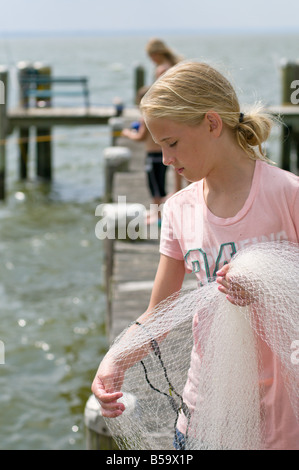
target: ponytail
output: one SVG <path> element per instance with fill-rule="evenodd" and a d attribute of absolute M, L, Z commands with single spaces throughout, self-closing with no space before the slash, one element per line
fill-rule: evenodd
<path fill-rule="evenodd" d="M 260 105 L 257 105 L 245 114 L 241 113 L 239 120 L 235 127 L 236 138 L 239 145 L 247 154 L 251 159 L 256 160 L 258 159 L 270 162 L 262 145 L 268 138 L 272 129 L 273 121 L 271 117 L 265 113 Z"/>

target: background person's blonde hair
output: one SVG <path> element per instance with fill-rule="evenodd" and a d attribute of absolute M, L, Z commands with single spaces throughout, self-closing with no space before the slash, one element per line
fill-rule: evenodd
<path fill-rule="evenodd" d="M 162 56 L 167 60 L 168 60 L 171 65 L 174 65 L 178 63 L 178 62 L 183 59 L 177 54 L 161 40 L 156 38 L 152 38 L 154 39 L 150 39 L 146 46 L 146 51 L 148 55 L 154 54 L 158 54 Z"/>
<path fill-rule="evenodd" d="M 230 82 L 216 69 L 205 63 L 189 61 L 180 63 L 172 68 L 153 84 L 141 101 L 141 111 L 146 118 L 163 118 L 193 126 L 200 124 L 208 111 L 214 111 L 219 114 L 223 122 L 234 134 L 241 148 L 254 160 L 258 159 L 269 161 L 262 146 L 269 136 L 272 128 L 273 120 L 263 111 L 261 106 L 255 105 L 243 114 L 240 109 L 238 98 Z"/>

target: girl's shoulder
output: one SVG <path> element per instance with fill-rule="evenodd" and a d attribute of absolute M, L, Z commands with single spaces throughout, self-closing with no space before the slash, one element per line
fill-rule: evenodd
<path fill-rule="evenodd" d="M 277 166 L 264 162 L 260 162 L 260 167 L 263 180 L 270 184 L 273 190 L 273 186 L 284 188 L 282 187 L 290 188 L 299 189 L 299 176 L 294 173 L 285 170 Z"/>
<path fill-rule="evenodd" d="M 158 78 L 162 75 L 168 70 L 170 69 L 172 65 L 168 62 L 163 62 L 165 63 L 159 64 L 156 68 L 156 77 Z"/>
<path fill-rule="evenodd" d="M 199 199 L 199 195 L 201 194 L 200 190 L 202 187 L 202 179 L 201 181 L 195 182 L 190 184 L 184 188 L 177 192 L 173 194 L 167 199 L 165 203 L 167 206 L 174 207 L 178 204 L 193 204 L 198 203 Z"/>

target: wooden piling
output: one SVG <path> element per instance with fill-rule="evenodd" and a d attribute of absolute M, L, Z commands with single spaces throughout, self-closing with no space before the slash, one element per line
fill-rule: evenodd
<path fill-rule="evenodd" d="M 131 151 L 126 147 L 113 147 L 108 147 L 104 150 L 105 172 L 105 202 L 113 202 L 113 183 L 115 171 L 116 172 L 128 171 L 129 163 L 131 156 Z"/>
<path fill-rule="evenodd" d="M 299 80 L 299 61 L 294 62 L 282 60 L 281 63 L 281 92 L 282 104 L 285 105 L 293 104 L 292 99 L 293 89 L 292 84 L 295 80 Z"/>
<path fill-rule="evenodd" d="M 296 93 L 294 93 L 294 85 L 298 90 L 299 78 L 299 61 L 291 62 L 283 60 L 281 63 L 281 98 L 283 106 L 298 106 L 297 100 L 293 100 Z M 287 171 L 291 171 L 291 153 L 293 149 L 297 155 L 297 171 L 299 168 L 299 135 L 298 128 L 286 120 L 285 124 L 282 128 L 281 145 L 281 167 Z"/>
<path fill-rule="evenodd" d="M 143 66 L 142 65 L 138 65 L 135 69 L 135 104 L 139 104 L 137 94 L 138 96 L 138 90 L 144 86 L 145 84 L 145 71 Z"/>
<path fill-rule="evenodd" d="M 0 200 L 4 200 L 6 193 L 5 177 L 6 169 L 6 140 L 8 128 L 7 111 L 7 99 L 8 71 L 6 67 L 2 66 L 0 68 L 0 85 L 1 89 L 0 110 Z"/>
<path fill-rule="evenodd" d="M 26 180 L 28 176 L 29 147 L 30 132 L 30 128 L 26 126 L 27 127 L 19 127 L 19 139 L 18 143 L 19 153 L 19 176 L 20 180 Z M 33 72 L 33 66 L 31 63 L 22 61 L 17 64 L 19 85 L 19 107 L 27 109 L 29 106 L 29 98 L 27 94 L 27 90 L 28 84 L 23 83 L 22 80 L 28 78 Z"/>
<path fill-rule="evenodd" d="M 113 281 L 114 271 L 115 246 L 116 240 L 123 240 L 129 243 L 143 240 L 147 238 L 146 216 L 146 212 L 145 208 L 142 204 L 126 202 L 126 195 L 118 198 L 118 203 L 101 204 L 95 214 L 103 217 L 96 226 L 96 237 L 103 241 L 104 254 L 103 273 L 103 278 L 105 281 L 106 303 L 106 333 L 107 337 L 111 337 L 112 327 L 112 311 L 113 291 L 114 285 Z"/>
<path fill-rule="evenodd" d="M 116 146 L 117 144 L 117 139 L 122 136 L 122 131 L 124 127 L 124 122 L 123 118 L 119 117 L 114 117 L 110 118 L 108 123 L 111 131 L 111 146 Z"/>
<path fill-rule="evenodd" d="M 86 432 L 86 444 L 87 450 L 119 450 L 116 444 L 112 438 L 106 425 L 104 419 L 101 414 L 99 404 L 92 394 L 86 404 L 84 415 L 84 419 Z"/>
<path fill-rule="evenodd" d="M 36 171 L 37 177 L 50 182 L 52 178 L 52 143 L 51 134 L 52 136 L 51 128 L 38 126 L 36 129 Z M 34 63 L 34 69 L 37 76 L 51 77 L 51 67 L 41 63 Z M 44 97 L 41 93 L 36 100 L 36 107 L 41 108 L 49 108 L 52 104 L 51 98 L 45 93 Z M 38 84 L 37 89 L 42 92 L 44 89 L 45 92 L 49 91 L 51 87 L 51 83 L 46 83 L 44 84 Z"/>

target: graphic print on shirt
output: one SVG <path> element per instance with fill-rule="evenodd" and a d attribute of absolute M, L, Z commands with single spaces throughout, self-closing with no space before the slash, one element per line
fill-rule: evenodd
<path fill-rule="evenodd" d="M 199 275 L 202 271 L 201 266 L 203 266 L 205 273 L 207 282 L 212 282 L 216 277 L 216 272 L 224 265 L 229 263 L 232 258 L 237 252 L 236 247 L 234 242 L 230 242 L 221 244 L 215 261 L 209 263 L 209 257 L 205 251 L 201 248 L 197 249 L 189 249 L 184 258 L 187 266 L 195 275 Z M 213 264 L 215 264 L 214 269 L 211 275 L 210 267 Z"/>
<path fill-rule="evenodd" d="M 231 261 L 232 257 L 236 254 L 238 250 L 245 248 L 252 244 L 261 243 L 269 241 L 276 241 L 289 240 L 287 233 L 283 230 L 278 232 L 274 232 L 267 235 L 261 235 L 256 237 L 239 240 L 235 242 L 231 242 L 221 243 L 219 247 L 206 247 L 205 250 L 202 248 L 197 248 L 189 249 L 184 256 L 186 266 L 189 271 L 196 275 L 200 285 L 216 280 L 216 272 Z"/>

